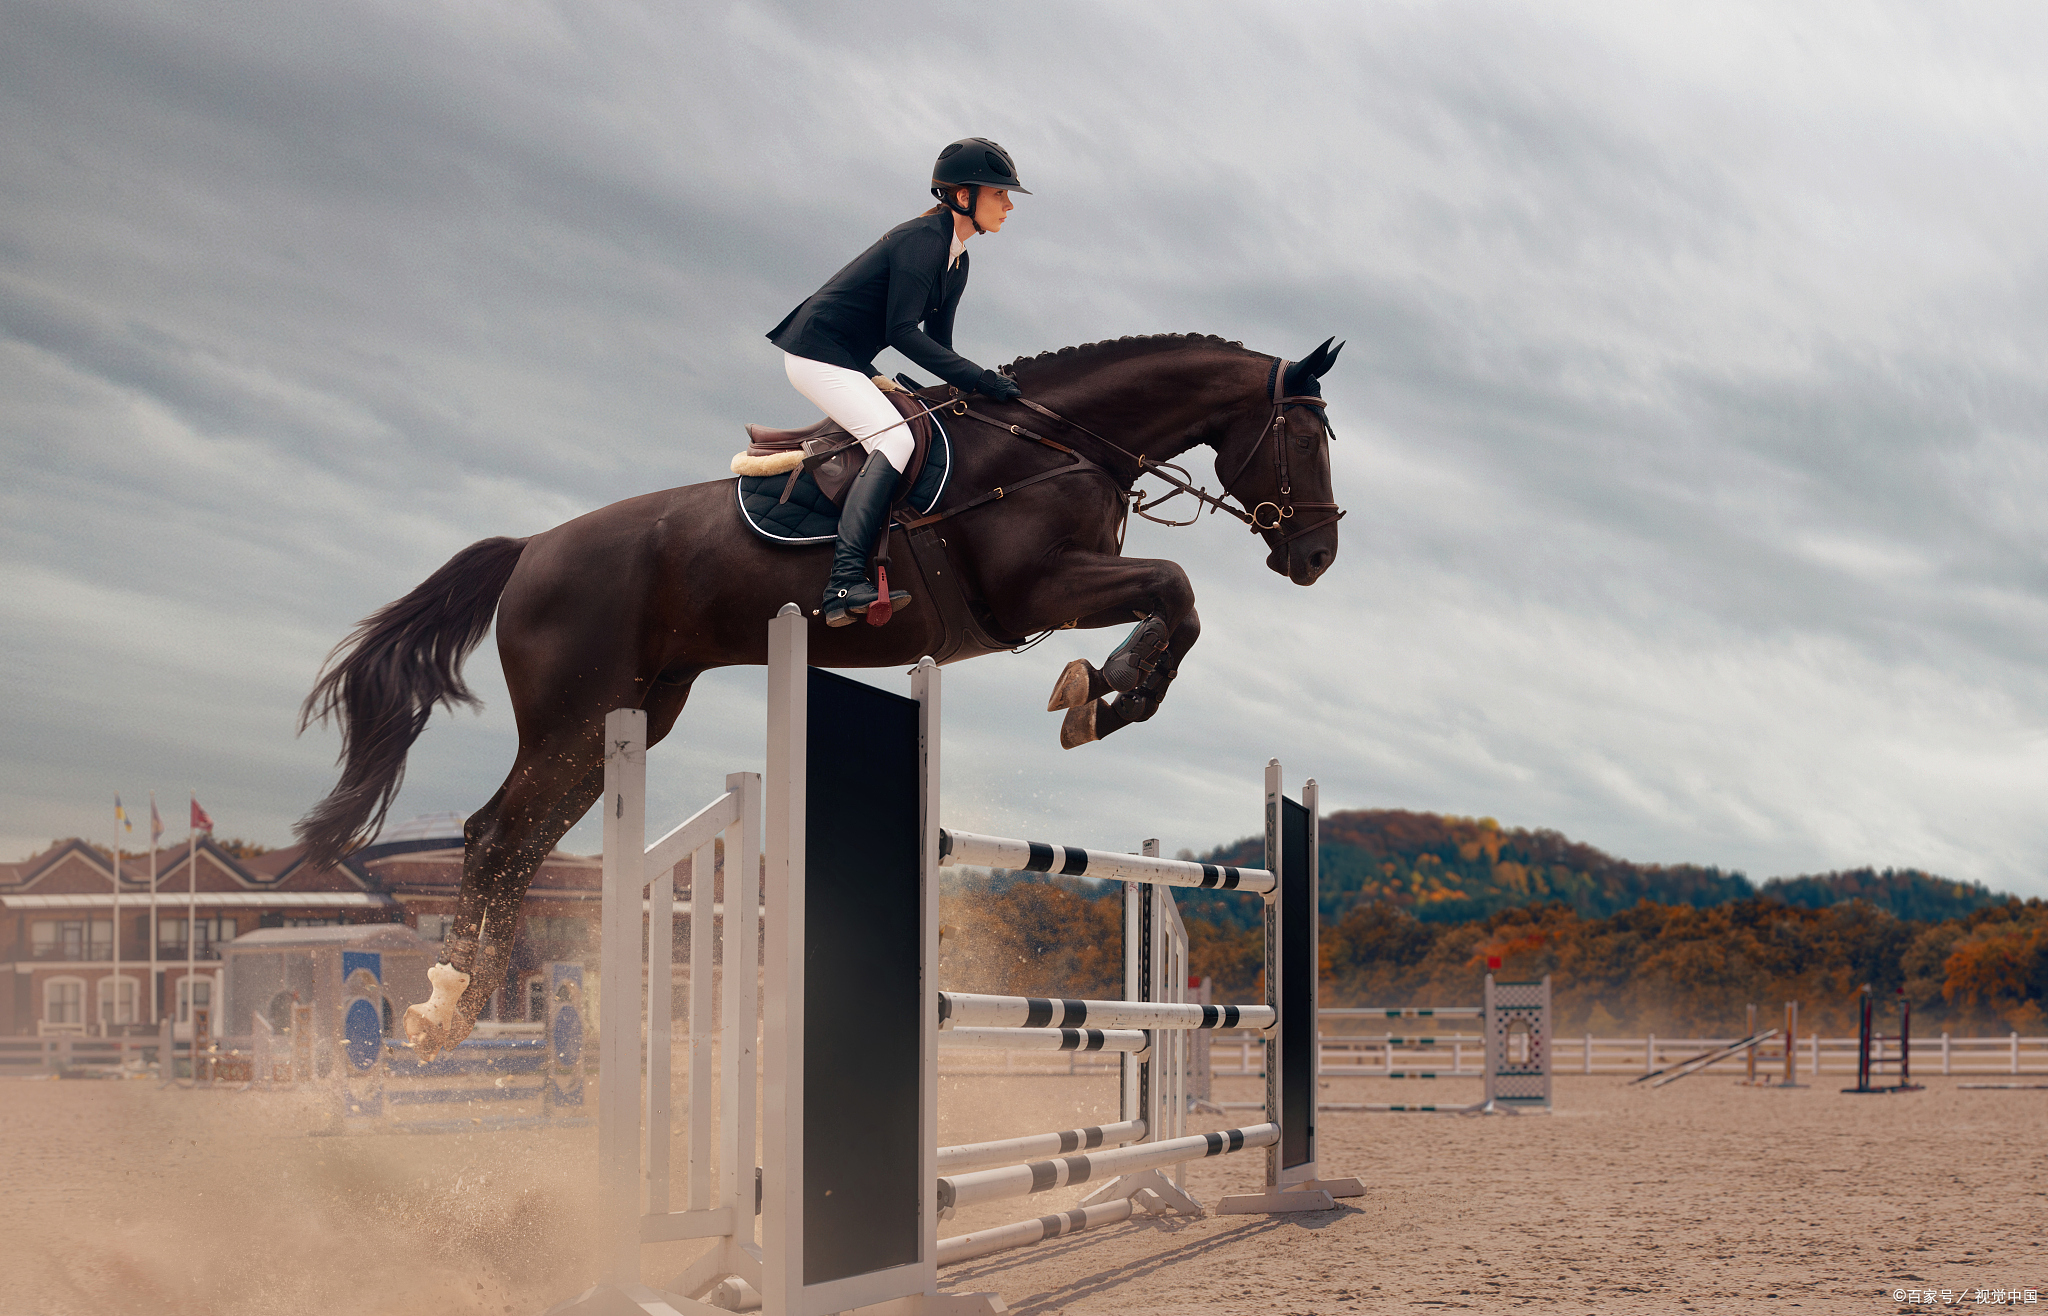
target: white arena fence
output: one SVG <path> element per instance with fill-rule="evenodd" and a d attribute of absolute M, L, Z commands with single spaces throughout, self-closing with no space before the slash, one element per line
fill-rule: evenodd
<path fill-rule="evenodd" d="M 1426 1044 L 1388 1044 L 1377 1039 L 1324 1035 L 1320 1070 L 1324 1077 L 1379 1077 L 1422 1069 L 1450 1076 L 1482 1077 L 1485 1049 L 1481 1035 L 1439 1033 Z M 1603 1037 L 1587 1034 L 1552 1038 L 1552 1072 L 1556 1075 L 1639 1075 L 1738 1043 L 1742 1038 L 1669 1036 Z M 2048 1075 L 2048 1036 L 2020 1035 L 1963 1037 L 1944 1032 L 1936 1036 L 1915 1036 L 1912 1050 L 1916 1075 Z M 1859 1038 L 1800 1036 L 1794 1049 L 1797 1072 L 1802 1076 L 1857 1074 Z M 1260 1077 L 1264 1069 L 1257 1038 L 1220 1032 L 1211 1041 L 1214 1077 Z M 1746 1072 L 1746 1057 L 1740 1052 L 1702 1068 L 1711 1071 Z M 1773 1042 L 1761 1045 L 1765 1055 L 1782 1056 Z M 1894 1044 L 1887 1038 L 1885 1056 L 1895 1056 Z"/>
<path fill-rule="evenodd" d="M 1483 1039 L 1477 1034 L 1440 1033 L 1432 1046 L 1399 1044 L 1390 1048 L 1377 1040 L 1325 1035 L 1318 1067 L 1323 1077 L 1387 1078 L 1390 1072 L 1434 1071 L 1443 1077 L 1483 1077 Z M 1566 1035 L 1553 1040 L 1553 1075 L 1639 1075 L 1736 1042 L 1739 1038 L 1658 1036 L 1616 1037 Z M 1914 1073 L 1919 1076 L 2048 1075 L 2048 1036 L 1953 1037 L 1945 1034 L 1916 1037 L 1913 1046 Z M 1121 1058 L 1113 1053 L 1078 1051 L 1043 1053 L 1001 1049 L 946 1048 L 940 1053 L 940 1077 L 1046 1076 L 1115 1077 L 1121 1073 Z M 1203 1038 L 1211 1049 L 1210 1075 L 1216 1078 L 1264 1077 L 1263 1040 L 1258 1034 L 1218 1031 Z M 1801 1036 L 1795 1050 L 1799 1076 L 1856 1075 L 1858 1038 Z M 1743 1056 L 1739 1053 L 1704 1067 L 1707 1071 L 1733 1073 L 1746 1070 Z M 1188 1081 L 1199 1082 L 1202 1070 L 1191 1065 Z"/>

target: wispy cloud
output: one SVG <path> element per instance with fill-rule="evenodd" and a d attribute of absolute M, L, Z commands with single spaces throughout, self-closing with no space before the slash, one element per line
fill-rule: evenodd
<path fill-rule="evenodd" d="M 529 533 L 634 492 L 721 476 L 742 420 L 805 420 L 761 332 L 885 227 L 921 207 L 928 156 L 968 131 L 1004 140 L 1036 193 L 977 258 L 959 345 L 983 361 L 1124 333 L 1203 329 L 1296 357 L 1332 332 L 1351 342 L 1329 381 L 1340 496 L 1351 509 L 1337 568 L 1311 591 L 1286 585 L 1232 526 L 1133 531 L 1131 551 L 1186 563 L 1199 589 L 1205 636 L 1160 717 L 1098 746 L 1063 754 L 1039 700 L 1065 658 L 1107 650 L 1099 633 L 949 670 L 951 807 L 986 824 L 1111 844 L 1206 845 L 1253 831 L 1257 768 L 1270 753 L 1321 780 L 1330 806 L 1398 804 L 1556 827 L 1634 858 L 1723 863 L 1762 876 L 1848 864 L 1913 864 L 2048 895 L 2048 839 L 2033 807 L 2048 779 L 2043 442 L 2048 96 L 2029 59 L 2048 21 L 2029 8 L 1828 7 L 1043 5 L 1001 16 L 941 4 L 872 11 L 759 3 L 466 9 L 364 2 L 294 10 L 0 1 L 0 691 L 0 844 L 95 827 L 107 792 L 200 786 L 225 830 L 275 840 L 330 781 L 331 734 L 291 738 L 295 706 L 332 641 L 475 537 Z M 655 764 L 656 790 L 676 809 L 759 756 L 759 673 L 711 673 Z M 400 813 L 475 807 L 510 763 L 511 717 L 488 649 L 472 665 L 489 711 L 436 723 L 416 753 Z"/>

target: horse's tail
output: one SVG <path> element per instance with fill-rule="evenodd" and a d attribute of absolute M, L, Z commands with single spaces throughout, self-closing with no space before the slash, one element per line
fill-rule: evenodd
<path fill-rule="evenodd" d="M 468 546 L 407 595 L 368 617 L 331 653 L 316 684 L 302 706 L 299 731 L 332 717 L 340 728 L 342 774 L 335 788 L 295 826 L 311 863 L 331 863 L 377 833 L 401 785 L 408 751 L 425 727 L 435 704 L 481 706 L 461 677 L 460 666 L 489 630 L 499 599 L 525 547 L 525 540 L 494 536 Z"/>

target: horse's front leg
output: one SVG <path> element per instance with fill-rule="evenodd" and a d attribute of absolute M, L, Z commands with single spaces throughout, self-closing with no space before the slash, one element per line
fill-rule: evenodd
<path fill-rule="evenodd" d="M 1167 657 L 1175 631 L 1162 612 L 1152 612 L 1142 617 L 1099 668 L 1085 659 L 1073 659 L 1063 670 L 1048 701 L 1047 711 L 1076 708 L 1112 694 L 1132 692 L 1154 675 L 1160 663 Z M 1076 624 L 1082 627 L 1119 625 L 1131 614 L 1120 611 L 1099 619 L 1085 618 Z"/>
<path fill-rule="evenodd" d="M 1137 623 L 1100 668 L 1084 659 L 1075 659 L 1062 673 L 1048 702 L 1048 711 L 1068 710 L 1061 736 L 1063 746 L 1071 748 L 1150 715 L 1182 657 L 1200 634 L 1191 583 L 1177 563 L 1161 559 L 1132 559 L 1104 552 L 1069 550 L 1027 581 L 1020 581 L 1032 627 L 1064 622 L 1084 629 Z M 1121 715 L 1100 717 L 1112 695 L 1124 706 Z"/>
<path fill-rule="evenodd" d="M 1062 748 L 1071 748 L 1100 739 L 1129 724 L 1150 719 L 1178 672 L 1179 664 L 1200 636 L 1199 615 L 1191 610 L 1171 632 L 1168 639 L 1134 684 L 1107 696 L 1095 694 L 1082 703 L 1068 708 L 1061 729 Z M 1109 685 L 1109 669 L 1145 628 L 1141 625 L 1098 674 L 1089 668 L 1091 676 Z"/>

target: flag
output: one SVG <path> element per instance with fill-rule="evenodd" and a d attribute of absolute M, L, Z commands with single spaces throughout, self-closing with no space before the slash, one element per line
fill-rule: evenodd
<path fill-rule="evenodd" d="M 152 791 L 151 804 L 151 842 L 154 849 L 165 828 L 154 800 Z"/>
<path fill-rule="evenodd" d="M 115 818 L 124 828 L 128 832 L 133 832 L 133 823 L 126 815 L 119 796 L 115 796 Z"/>
<path fill-rule="evenodd" d="M 210 834 L 214 825 L 212 820 L 198 803 L 195 795 L 191 801 L 191 816 L 190 823 L 191 829 L 195 831 L 204 830 Z"/>

